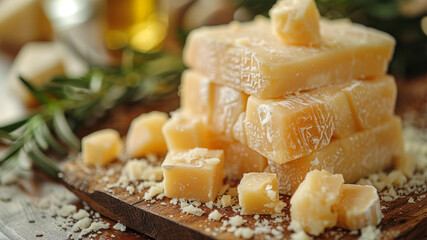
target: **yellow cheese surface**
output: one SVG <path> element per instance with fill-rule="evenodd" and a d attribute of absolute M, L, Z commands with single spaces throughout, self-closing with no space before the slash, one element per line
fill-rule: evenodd
<path fill-rule="evenodd" d="M 225 157 L 225 172 L 228 179 L 240 180 L 243 176 L 244 173 L 255 172 L 263 172 L 267 164 L 267 160 L 265 157 L 241 143 L 224 136 L 215 137 L 214 145 L 215 149 L 223 149 Z"/>
<path fill-rule="evenodd" d="M 342 174 L 347 183 L 353 183 L 368 175 L 390 167 L 394 164 L 393 158 L 399 158 L 403 155 L 403 151 L 401 125 L 401 120 L 397 117 L 393 117 L 391 120 L 383 124 L 372 129 L 359 132 L 342 139 L 333 140 L 328 146 L 305 157 L 289 162 L 282 164 L 278 164 L 269 160 L 266 172 L 277 173 L 281 193 L 292 195 L 303 180 L 306 174 L 311 171 L 317 169 L 319 170 L 324 169 L 335 174 Z"/>
<path fill-rule="evenodd" d="M 393 52 L 395 42 L 393 38 L 385 33 L 356 24 L 340 20 L 320 20 L 320 27 L 322 43 L 317 47 L 286 45 L 271 32 L 272 27 L 269 20 L 259 18 L 252 22 L 240 24 L 235 22 L 224 26 L 204 27 L 190 32 L 184 51 L 184 60 L 187 65 L 204 73 L 213 81 L 223 84 L 244 92 L 249 95 L 265 98 L 277 97 L 303 89 L 309 89 L 333 83 L 343 82 L 356 78 L 366 78 L 381 75 L 385 73 Z"/>
<path fill-rule="evenodd" d="M 31 106 L 36 104 L 36 100 L 21 81 L 19 80 L 19 76 L 23 77 L 32 84 L 37 87 L 40 87 L 50 82 L 53 77 L 65 75 L 64 65 L 61 52 L 57 45 L 51 42 L 33 42 L 25 45 L 20 51 L 12 65 L 8 80 L 11 88 L 27 105 Z"/>
<path fill-rule="evenodd" d="M 166 143 L 162 133 L 162 128 L 165 123 L 168 119 L 167 113 L 154 111 L 149 113 L 143 114 L 133 120 L 131 124 L 127 135 L 126 144 L 126 153 L 131 157 L 142 157 L 148 153 L 152 153 L 156 154 L 161 153 L 167 153 L 167 148 Z"/>
<path fill-rule="evenodd" d="M 315 2 L 312 0 L 282 0 L 277 2 L 269 12 L 272 23 L 272 29 L 273 33 L 286 43 L 292 45 L 318 45 L 321 41 L 319 26 L 319 14 Z"/>
<path fill-rule="evenodd" d="M 366 227 L 370 225 L 374 226 L 378 224 L 381 220 L 382 216 L 380 205 L 380 200 L 376 188 L 368 185 L 364 186 L 351 184 L 343 184 L 343 194 L 339 205 L 338 206 L 338 219 L 337 226 L 350 230 L 357 230 Z"/>
<path fill-rule="evenodd" d="M 98 165 L 103 166 L 111 162 L 116 159 L 122 150 L 122 144 L 119 133 L 115 130 L 111 129 L 105 129 L 90 134 L 86 136 L 82 139 L 82 154 L 83 162 L 88 165 Z"/>
<path fill-rule="evenodd" d="M 241 207 L 241 215 L 258 214 L 272 214 L 276 212 L 281 210 L 280 206 L 278 188 L 277 182 L 277 178 L 275 174 L 267 173 L 245 173 L 237 188 L 238 189 L 239 203 Z"/>
<path fill-rule="evenodd" d="M 195 200 L 205 202 L 214 201 L 216 198 L 219 190 L 223 183 L 224 171 L 224 154 L 223 150 L 209 150 L 205 148 L 197 148 L 182 152 L 169 152 L 166 157 L 162 165 L 164 180 L 164 187 L 165 195 L 170 198 L 182 198 Z"/>
<path fill-rule="evenodd" d="M 342 195 L 342 190 L 344 182 L 342 175 L 338 174 L 332 174 L 324 170 L 321 171 L 315 170 L 310 172 L 306 175 L 304 180 L 300 185 L 290 200 L 291 208 L 290 207 L 292 221 L 296 221 L 305 231 L 313 235 L 317 236 L 327 228 L 335 226 L 337 222 L 338 213 L 337 208 L 340 202 Z"/>
<path fill-rule="evenodd" d="M 187 116 L 199 118 L 208 123 L 214 132 L 219 135 L 224 134 L 231 136 L 232 134 L 233 128 L 241 113 L 245 111 L 248 96 L 241 92 L 219 84 L 211 83 L 207 77 L 194 70 L 187 70 L 182 77 L 182 84 L 180 93 L 182 105 L 182 113 Z"/>
<path fill-rule="evenodd" d="M 173 114 L 171 118 L 163 125 L 162 131 L 167 147 L 169 151 L 191 149 L 197 147 L 202 147 L 209 148 L 211 145 L 210 136 L 211 138 L 211 133 L 210 129 L 206 123 L 202 119 L 196 118 L 185 117 L 179 112 Z"/>
<path fill-rule="evenodd" d="M 337 85 L 321 88 L 290 96 L 272 99 L 261 99 L 251 96 L 248 100 L 245 121 L 246 138 L 248 146 L 270 159 L 278 163 L 285 163 L 306 156 L 327 146 L 332 138 L 342 138 L 361 130 L 373 128 L 387 121 L 393 114 L 396 98 L 396 86 L 393 78 L 388 76 L 368 81 L 354 81 Z"/>

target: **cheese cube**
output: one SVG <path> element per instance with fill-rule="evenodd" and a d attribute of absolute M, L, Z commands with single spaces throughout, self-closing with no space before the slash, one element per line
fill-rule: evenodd
<path fill-rule="evenodd" d="M 197 147 L 202 147 L 209 148 L 211 144 L 210 140 L 211 132 L 208 126 L 203 120 L 196 118 L 185 118 L 180 112 L 173 114 L 171 118 L 165 123 L 162 129 L 163 135 L 165 139 L 167 147 L 169 151 L 182 150 L 191 149 Z"/>
<path fill-rule="evenodd" d="M 194 70 L 185 70 L 182 75 L 180 88 L 180 92 L 181 112 L 186 116 L 193 118 L 195 117 L 203 119 L 203 121 L 207 123 L 209 118 L 211 115 L 211 101 L 213 88 L 212 84 L 207 77 L 201 74 Z"/>
<path fill-rule="evenodd" d="M 222 136 L 217 136 L 214 142 L 215 149 L 223 149 L 225 158 L 225 169 L 226 175 L 228 179 L 240 180 L 243 176 L 244 173 L 255 172 L 263 172 L 267 164 L 267 159 L 263 156 L 248 147 L 247 146 L 228 137 Z"/>
<path fill-rule="evenodd" d="M 40 87 L 50 82 L 54 76 L 61 76 L 65 75 L 64 66 L 61 53 L 57 45 L 51 42 L 35 42 L 26 44 L 21 50 L 13 63 L 8 80 L 11 88 L 28 106 L 32 106 L 36 104 L 36 100 L 25 86 L 19 79 L 20 75 L 36 87 Z"/>
<path fill-rule="evenodd" d="M 50 24 L 44 13 L 43 6 L 44 1 L 40 0 L 21 0 L 17 1 L 0 1 L 0 45 L 5 46 L 10 46 L 19 47 L 27 42 L 41 40 L 49 40 L 52 36 L 52 32 Z"/>
<path fill-rule="evenodd" d="M 246 114 L 245 112 L 242 112 L 239 116 L 234 125 L 232 129 L 232 133 L 231 134 L 232 138 L 238 141 L 243 144 L 246 144 L 247 142 L 246 140 L 245 125 L 244 121 Z"/>
<path fill-rule="evenodd" d="M 246 109 L 247 95 L 239 91 L 233 89 L 229 87 L 218 84 L 211 83 L 207 77 L 194 70 L 187 70 L 184 74 L 182 78 L 181 94 L 182 110 L 183 114 L 187 116 L 200 118 L 211 126 L 213 131 L 218 134 L 225 134 L 231 136 L 233 127 L 239 116 Z"/>
<path fill-rule="evenodd" d="M 203 148 L 197 148 L 183 152 L 169 152 L 166 157 L 162 165 L 164 180 L 164 187 L 165 195 L 170 198 L 182 198 L 195 200 L 205 202 L 214 201 L 223 182 L 224 172 L 224 155 L 223 150 L 210 150 Z"/>
<path fill-rule="evenodd" d="M 111 162 L 116 159 L 122 150 L 122 144 L 119 133 L 115 130 L 111 129 L 105 129 L 90 134 L 86 136 L 82 139 L 82 154 L 83 162 L 88 165 L 98 165 L 103 166 Z"/>
<path fill-rule="evenodd" d="M 260 99 L 253 96 L 249 97 L 246 111 L 245 126 L 246 138 L 248 146 L 270 159 L 278 163 L 285 163 L 306 156 L 327 146 L 333 136 L 337 138 L 345 137 L 361 129 L 369 129 L 383 123 L 393 115 L 396 97 L 396 88 L 393 77 L 386 76 L 370 81 L 354 81 L 337 85 L 321 88 L 290 96 L 272 99 Z M 372 93 L 372 97 L 364 96 L 365 93 Z"/>
<path fill-rule="evenodd" d="M 290 200 L 291 206 L 291 215 L 292 221 L 298 222 L 302 229 L 311 234 L 317 236 L 324 232 L 325 228 L 336 226 L 338 214 L 337 208 L 340 202 L 342 195 L 344 180 L 342 175 L 338 174 L 334 175 L 324 170 L 321 171 L 315 170 L 308 173 L 305 177 L 305 179 L 300 185 Z"/>
<path fill-rule="evenodd" d="M 338 219 L 337 226 L 350 230 L 358 230 L 362 228 L 366 227 L 370 225 L 374 226 L 378 224 L 381 220 L 382 216 L 380 205 L 380 200 L 376 188 L 368 185 L 364 186 L 351 184 L 343 184 L 343 192 L 341 200 L 338 206 Z"/>
<path fill-rule="evenodd" d="M 138 158 L 143 156 L 149 153 L 167 153 L 167 148 L 166 143 L 162 133 L 162 128 L 165 123 L 168 119 L 168 114 L 161 112 L 154 111 L 149 113 L 143 114 L 133 120 L 131 124 L 127 135 L 126 146 L 126 152 L 129 156 Z"/>
<path fill-rule="evenodd" d="M 259 18 L 252 22 L 240 24 L 234 23 L 223 26 L 205 27 L 192 31 L 187 39 L 183 54 L 186 65 L 207 75 L 210 80 L 260 98 L 272 98 L 282 96 L 304 89 L 310 89 L 334 83 L 349 81 L 354 78 L 367 78 L 382 75 L 386 72 L 388 63 L 392 57 L 395 41 L 391 36 L 385 33 L 356 24 L 340 20 L 320 20 L 320 27 L 322 42 L 318 47 L 286 45 L 271 32 L 272 25 L 269 20 Z"/>
<path fill-rule="evenodd" d="M 315 45 L 320 44 L 321 39 L 319 27 L 319 14 L 315 2 L 312 0 L 282 0 L 277 2 L 269 12 L 272 24 L 272 30 L 274 34 L 287 44 L 294 45 Z"/>
<path fill-rule="evenodd" d="M 277 178 L 275 174 L 267 173 L 245 173 L 238 187 L 239 203 L 241 207 L 241 215 L 260 214 L 272 214 L 278 212 L 281 210 L 280 206 L 279 195 L 278 191 Z"/>
<path fill-rule="evenodd" d="M 394 164 L 394 158 L 398 158 L 404 155 L 401 127 L 401 120 L 397 117 L 393 117 L 391 120 L 375 128 L 356 133 L 345 138 L 333 140 L 328 146 L 305 157 L 289 162 L 283 164 L 279 164 L 269 160 L 266 172 L 276 173 L 280 184 L 279 189 L 281 193 L 292 195 L 303 180 L 306 174 L 315 169 L 320 170 L 324 169 L 335 174 L 342 174 L 347 183 L 352 183 L 356 182 L 361 178 L 373 173 L 389 168 Z"/>

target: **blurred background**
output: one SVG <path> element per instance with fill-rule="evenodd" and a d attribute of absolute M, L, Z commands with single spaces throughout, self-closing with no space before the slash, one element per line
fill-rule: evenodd
<path fill-rule="evenodd" d="M 44 86 L 55 78 L 61 77 L 64 84 L 70 79 L 83 78 L 92 79 L 97 74 L 106 79 L 125 81 L 127 88 L 132 88 L 133 94 L 128 93 L 118 96 L 133 101 L 162 96 L 175 91 L 179 83 L 180 74 L 184 68 L 180 55 L 188 33 L 193 29 L 205 25 L 225 24 L 233 20 L 242 21 L 252 20 L 256 15 L 268 15 L 268 11 L 276 1 L 272 0 L 89 0 L 0 0 L 0 107 L 2 114 L 0 121 L 12 119 L 21 114 L 16 108 L 20 103 L 9 100 L 18 97 L 29 107 L 37 106 L 37 102 L 16 84 L 19 73 L 36 87 Z M 355 22 L 379 29 L 392 35 L 397 41 L 396 50 L 388 71 L 401 81 L 408 82 L 415 79 L 427 82 L 427 0 L 316 0 L 317 5 L 322 16 L 333 19 L 340 18 L 348 18 Z M 427 95 L 422 93 L 415 94 L 422 97 Z M 13 92 L 8 89 L 18 89 Z"/>

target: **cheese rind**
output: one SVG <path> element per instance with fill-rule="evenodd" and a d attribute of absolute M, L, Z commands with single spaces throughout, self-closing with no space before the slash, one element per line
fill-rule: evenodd
<path fill-rule="evenodd" d="M 304 89 L 310 89 L 334 83 L 343 82 L 356 78 L 365 78 L 383 75 L 386 71 L 393 52 L 395 41 L 391 36 L 385 33 L 359 25 L 340 20 L 320 20 L 322 42 L 318 47 L 296 46 L 287 45 L 275 37 L 271 30 L 271 24 L 269 20 L 259 18 L 253 22 L 241 24 L 235 23 L 223 26 L 205 27 L 192 31 L 189 36 L 184 51 L 184 62 L 189 66 L 207 75 L 211 81 L 226 85 L 242 92 L 262 98 L 272 98 L 281 96 Z"/>
<path fill-rule="evenodd" d="M 164 180 L 164 187 L 165 195 L 170 198 L 183 198 L 205 202 L 214 201 L 218 194 L 219 190 L 222 185 L 224 176 L 224 154 L 223 150 L 211 150 L 204 148 L 196 148 L 182 152 L 169 152 L 166 157 L 162 165 Z"/>
<path fill-rule="evenodd" d="M 167 153 L 167 148 L 166 143 L 162 133 L 162 128 L 165 123 L 168 119 L 168 114 L 161 112 L 154 111 L 149 113 L 143 114 L 136 118 L 132 121 L 127 135 L 126 146 L 126 152 L 129 156 L 134 157 L 141 157 L 149 153 Z"/>
<path fill-rule="evenodd" d="M 289 162 L 282 164 L 278 164 L 273 161 L 269 160 L 265 172 L 277 173 L 279 184 L 280 193 L 292 195 L 303 180 L 306 174 L 315 169 L 319 170 L 324 169 L 335 174 L 342 174 L 347 183 L 353 183 L 368 175 L 390 167 L 394 164 L 394 159 L 404 155 L 402 142 L 401 121 L 398 117 L 394 117 L 385 123 L 372 129 L 359 132 L 342 139 L 337 139 L 331 142 L 328 146 L 305 157 Z"/>
<path fill-rule="evenodd" d="M 272 214 L 276 212 L 281 210 L 280 206 L 278 188 L 277 182 L 277 178 L 275 174 L 267 173 L 245 173 L 237 188 L 239 196 L 239 203 L 241 207 L 241 215 L 260 214 Z"/>
<path fill-rule="evenodd" d="M 324 170 L 321 171 L 315 170 L 308 173 L 303 181 L 295 192 L 290 201 L 291 205 L 291 215 L 292 221 L 296 221 L 305 231 L 313 235 L 317 236 L 327 228 L 335 226 L 337 222 L 338 213 L 337 208 L 340 202 L 342 195 L 342 190 L 344 182 L 343 176 L 339 174 L 334 175 Z"/>
<path fill-rule="evenodd" d="M 211 135 L 211 131 L 209 127 L 202 119 L 194 118 L 188 118 L 184 116 L 179 112 L 175 112 L 172 116 L 163 126 L 162 131 L 167 147 L 169 151 L 182 150 L 191 149 L 196 147 L 209 148 L 211 147 L 211 143 L 210 139 Z"/>
<path fill-rule="evenodd" d="M 376 188 L 372 186 L 366 185 L 365 186 L 350 184 L 343 184 L 343 192 L 341 200 L 338 206 L 338 219 L 337 226 L 350 230 L 357 230 L 366 227 L 370 225 L 374 226 L 378 224 L 381 220 L 382 216 L 380 205 L 380 200 Z"/>
<path fill-rule="evenodd" d="M 249 147 L 260 153 L 264 156 L 278 163 L 285 163 L 306 156 L 327 146 L 333 137 L 342 138 L 361 130 L 373 128 L 387 121 L 393 114 L 396 98 L 396 88 L 393 77 L 388 76 L 373 80 L 367 81 L 355 81 L 321 88 L 290 96 L 272 99 L 262 99 L 249 96 L 244 123 L 246 140 Z M 367 92 L 377 97 L 365 96 Z"/>
<path fill-rule="evenodd" d="M 122 144 L 119 133 L 115 130 L 111 129 L 105 129 L 90 134 L 86 136 L 82 139 L 82 154 L 83 162 L 88 165 L 98 165 L 103 166 L 111 162 L 116 159 L 122 150 Z"/>
<path fill-rule="evenodd" d="M 269 12 L 272 23 L 272 30 L 274 34 L 286 43 L 292 45 L 318 45 L 321 41 L 319 26 L 319 14 L 315 2 L 312 0 L 282 0 L 277 2 Z"/>

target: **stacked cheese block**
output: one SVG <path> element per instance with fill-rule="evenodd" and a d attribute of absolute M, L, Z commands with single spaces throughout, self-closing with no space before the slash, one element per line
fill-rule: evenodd
<path fill-rule="evenodd" d="M 284 1 L 270 11 L 271 20 L 261 17 L 247 23 L 233 23 L 223 26 L 205 27 L 194 31 L 189 35 L 184 52 L 184 61 L 191 69 L 183 73 L 181 91 L 181 109 L 173 114 L 162 128 L 169 151 L 178 151 L 198 147 L 224 150 L 224 166 L 227 178 L 240 180 L 245 172 L 269 172 L 278 175 L 280 193 L 293 194 L 308 172 L 317 169 L 343 175 L 345 182 L 351 183 L 369 174 L 393 166 L 403 155 L 400 119 L 393 114 L 396 100 L 396 86 L 393 77 L 386 75 L 387 66 L 392 56 L 395 42 L 392 37 L 382 32 L 343 20 L 319 20 L 317 9 L 312 1 L 293 1 L 300 6 L 289 8 Z"/>

